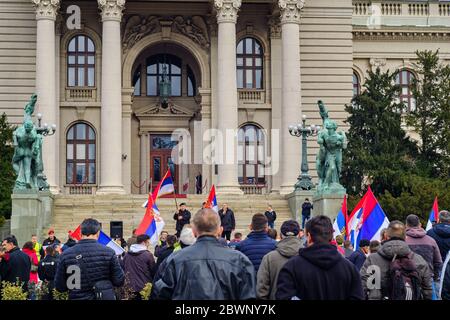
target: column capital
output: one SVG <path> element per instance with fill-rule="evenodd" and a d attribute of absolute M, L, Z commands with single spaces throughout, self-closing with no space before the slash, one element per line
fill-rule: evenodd
<path fill-rule="evenodd" d="M 41 20 L 45 19 L 50 20 L 54 20 L 55 22 L 57 14 L 60 7 L 60 0 L 32 0 L 32 2 L 34 6 L 36 14 L 36 20 Z"/>
<path fill-rule="evenodd" d="M 126 0 L 97 0 L 99 8 L 101 11 L 102 22 L 105 21 L 121 21 L 123 9 L 125 8 L 125 4 Z"/>
<path fill-rule="evenodd" d="M 278 0 L 278 5 L 280 9 L 281 17 L 281 24 L 290 23 L 294 23 L 299 24 L 300 22 L 300 13 L 304 6 L 305 2 L 305 0 Z"/>
<path fill-rule="evenodd" d="M 225 22 L 229 22 L 236 23 L 237 21 L 238 14 L 237 14 L 241 6 L 242 1 L 240 0 L 214 0 L 214 8 L 216 9 L 217 13 L 217 23 L 219 24 Z"/>

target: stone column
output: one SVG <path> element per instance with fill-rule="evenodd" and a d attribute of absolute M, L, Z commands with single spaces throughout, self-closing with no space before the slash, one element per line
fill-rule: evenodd
<path fill-rule="evenodd" d="M 124 156 L 122 159 L 122 180 L 124 187 L 126 193 L 131 193 L 131 132 L 132 98 L 134 90 L 133 88 L 123 88 L 122 91 L 122 153 Z"/>
<path fill-rule="evenodd" d="M 298 175 L 300 171 L 300 144 L 297 138 L 290 135 L 288 131 L 289 125 L 300 123 L 302 110 L 301 105 L 301 87 L 300 64 L 300 45 L 299 34 L 300 12 L 304 5 L 304 0 L 278 0 L 281 15 L 282 47 L 282 97 L 281 120 L 281 154 L 280 158 L 281 180 L 280 194 L 286 194 L 292 192 Z"/>
<path fill-rule="evenodd" d="M 227 136 L 227 131 L 233 130 L 237 133 L 238 121 L 238 104 L 236 74 L 236 30 L 237 14 L 241 4 L 241 0 L 215 0 L 214 4 L 217 11 L 218 37 L 217 97 L 218 109 L 218 129 L 221 133 L 223 137 L 222 149 L 218 150 L 219 156 L 218 158 L 224 162 L 218 166 L 218 180 L 217 189 L 219 193 L 238 194 L 242 194 L 238 182 L 237 147 L 237 135 Z"/>
<path fill-rule="evenodd" d="M 148 136 L 146 133 L 142 132 L 141 134 L 140 132 L 140 181 L 138 181 L 139 185 L 141 185 L 145 180 L 145 184 L 140 189 L 140 193 L 142 194 L 146 194 L 149 182 L 147 174 L 147 147 L 146 147 L 149 142 L 148 140 Z"/>
<path fill-rule="evenodd" d="M 209 189 L 212 184 L 212 172 L 213 166 L 209 163 L 211 163 L 211 152 L 210 148 L 211 140 L 211 121 L 212 123 L 211 114 L 211 88 L 199 88 L 199 92 L 201 96 L 201 137 L 196 137 L 196 141 L 201 141 L 201 156 L 207 159 L 202 158 L 199 162 L 202 163 L 201 169 L 202 175 L 202 186 L 207 182 L 206 187 L 201 193 L 209 194 Z M 194 187 L 194 192 L 196 191 Z"/>
<path fill-rule="evenodd" d="M 56 52 L 55 41 L 56 37 L 55 30 L 55 23 L 58 10 L 60 6 L 60 0 L 32 0 L 36 13 L 37 26 L 36 47 L 36 92 L 38 97 L 36 114 L 39 112 L 43 114 L 43 122 L 50 124 L 57 124 L 59 119 L 57 119 L 59 112 L 56 102 Z M 52 193 L 59 193 L 58 164 L 58 134 L 44 139 L 43 140 L 43 155 L 44 171 Z"/>
<path fill-rule="evenodd" d="M 120 26 L 125 0 L 98 0 L 98 4 L 101 11 L 102 23 L 102 50 L 103 54 L 102 58 L 101 95 L 101 145 L 100 187 L 96 194 L 121 194 L 125 193 L 122 180 L 122 96 L 121 83 L 122 79 L 121 74 L 121 49 Z"/>

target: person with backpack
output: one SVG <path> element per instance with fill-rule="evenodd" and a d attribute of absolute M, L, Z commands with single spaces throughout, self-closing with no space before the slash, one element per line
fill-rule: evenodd
<path fill-rule="evenodd" d="M 38 271 L 39 278 L 47 285 L 48 291 L 41 300 L 53 300 L 54 279 L 55 277 L 58 262 L 58 258 L 54 249 L 53 246 L 47 246 L 45 252 L 45 257 L 39 262 Z"/>
<path fill-rule="evenodd" d="M 382 244 L 381 248 L 375 253 L 368 256 L 360 272 L 363 287 L 366 297 L 370 300 L 432 300 L 432 273 L 426 261 L 419 255 L 414 253 L 405 241 L 406 237 L 406 227 L 401 221 L 392 221 L 386 231 L 386 239 Z"/>

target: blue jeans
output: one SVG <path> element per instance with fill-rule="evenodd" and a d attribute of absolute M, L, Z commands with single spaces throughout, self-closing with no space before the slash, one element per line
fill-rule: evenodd
<path fill-rule="evenodd" d="M 306 222 L 306 221 L 310 219 L 310 215 L 306 216 L 307 215 L 302 215 L 302 228 L 303 230 Z"/>

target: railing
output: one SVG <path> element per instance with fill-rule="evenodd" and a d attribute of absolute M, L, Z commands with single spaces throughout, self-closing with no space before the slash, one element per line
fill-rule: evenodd
<path fill-rule="evenodd" d="M 255 90 L 243 89 L 239 89 L 238 94 L 239 97 L 239 101 L 245 104 L 248 103 L 264 103 L 265 101 L 265 94 L 264 90 Z"/>
<path fill-rule="evenodd" d="M 70 195 L 93 195 L 95 192 L 96 186 L 94 185 L 69 185 L 67 187 Z"/>
<path fill-rule="evenodd" d="M 402 7 L 401 3 L 382 3 L 381 6 L 381 11 L 382 15 L 401 15 L 402 13 Z"/>
<path fill-rule="evenodd" d="M 414 16 L 425 16 L 429 14 L 429 5 L 427 4 L 411 3 L 413 4 L 408 4 L 408 11 L 409 15 Z"/>
<path fill-rule="evenodd" d="M 369 2 L 355 2 L 353 5 L 353 15 L 361 15 L 366 16 L 364 15 L 369 15 L 369 8 L 371 5 L 371 3 Z"/>
<path fill-rule="evenodd" d="M 96 98 L 96 88 L 88 87 L 67 87 L 66 90 L 66 100 L 76 100 L 81 101 L 92 100 Z"/>
<path fill-rule="evenodd" d="M 439 4 L 439 15 L 442 16 L 450 16 L 450 4 Z"/>
<path fill-rule="evenodd" d="M 263 194 L 266 187 L 266 185 L 264 184 L 242 184 L 241 186 L 240 184 L 240 188 L 244 193 L 245 194 Z"/>

